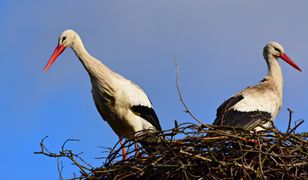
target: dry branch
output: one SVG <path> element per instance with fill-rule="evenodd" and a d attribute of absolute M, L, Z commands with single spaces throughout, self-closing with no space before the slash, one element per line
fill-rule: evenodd
<path fill-rule="evenodd" d="M 195 120 L 201 125 L 205 127 L 210 128 L 210 125 L 205 124 L 194 115 L 188 107 L 185 102 L 182 95 L 179 85 L 179 68 L 177 63 L 176 62 L 175 60 L 176 72 L 176 86 L 178 94 L 179 97 L 181 102 L 185 109 L 186 114 L 187 113 Z"/>

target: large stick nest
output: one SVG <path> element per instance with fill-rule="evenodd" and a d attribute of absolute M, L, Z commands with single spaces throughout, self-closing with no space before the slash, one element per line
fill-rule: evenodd
<path fill-rule="evenodd" d="M 129 150 L 129 158 L 125 160 L 120 160 L 122 155 L 120 154 L 122 146 L 112 150 L 107 159 L 103 167 L 94 169 L 87 175 L 87 179 L 198 179 L 202 178 L 219 179 L 254 179 L 258 178 L 263 179 L 308 179 L 308 137 L 307 133 L 297 134 L 290 132 L 282 133 L 274 129 L 270 129 L 263 132 L 252 132 L 239 129 L 220 127 L 212 127 L 208 128 L 192 124 L 184 123 L 173 129 L 159 133 L 142 135 L 145 136 L 151 136 L 160 137 L 161 141 L 150 148 L 152 153 L 148 153 L 143 149 L 138 149 L 139 157 L 135 156 L 134 146 L 132 142 L 125 142 L 124 145 Z M 211 136 L 206 136 L 209 131 Z"/>

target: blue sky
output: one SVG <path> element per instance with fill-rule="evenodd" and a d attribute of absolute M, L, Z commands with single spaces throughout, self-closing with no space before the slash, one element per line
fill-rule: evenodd
<path fill-rule="evenodd" d="M 261 80 L 266 73 L 266 66 L 261 52 L 266 42 L 274 40 L 281 43 L 290 57 L 303 69 L 302 74 L 281 61 L 285 80 L 284 89 L 283 106 L 275 123 L 282 132 L 287 128 L 288 116 L 287 107 L 295 110 L 294 119 L 307 119 L 308 82 L 307 78 L 308 60 L 307 47 L 308 37 L 307 10 L 308 2 L 303 0 L 291 3 L 276 0 L 248 2 L 243 0 L 229 1 L 174 0 L 140 1 L 101 1 L 95 0 L 90 2 L 73 0 L 61 1 L 57 0 L 48 2 L 32 0 L 28 1 L 0 1 L 0 38 L 1 71 L 0 132 L 0 157 L 2 161 L 0 165 L 2 179 L 57 179 L 56 159 L 32 154 L 39 149 L 39 141 L 47 135 L 51 137 L 45 142 L 51 150 L 58 151 L 63 142 L 69 138 L 80 138 L 80 143 L 72 143 L 69 147 L 79 152 L 84 152 L 83 157 L 94 165 L 101 166 L 101 161 L 93 158 L 103 156 L 98 146 L 112 147 L 118 140 L 106 122 L 102 120 L 95 108 L 90 91 L 91 87 L 87 73 L 72 51 L 68 49 L 62 54 L 47 73 L 43 74 L 43 68 L 57 44 L 57 37 L 66 29 L 71 28 L 78 32 L 89 52 L 117 72 L 132 80 L 144 89 L 152 101 L 164 129 L 172 128 L 174 119 L 180 122 L 193 121 L 184 111 L 176 92 L 174 57 L 176 57 L 180 70 L 180 84 L 186 103 L 197 117 L 207 123 L 211 123 L 215 117 L 216 109 L 223 101 L 238 91 Z M 71 177 L 72 168 L 65 162 L 64 177 Z M 308 131 L 308 121 L 298 129 L 299 131 Z"/>

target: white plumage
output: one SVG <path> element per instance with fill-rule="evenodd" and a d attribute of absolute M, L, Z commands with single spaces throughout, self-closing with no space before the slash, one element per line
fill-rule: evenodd
<path fill-rule="evenodd" d="M 72 48 L 75 53 L 89 74 L 92 85 L 92 93 L 95 104 L 100 114 L 108 123 L 114 131 L 120 138 L 124 137 L 131 138 L 129 135 L 142 130 L 151 129 L 154 131 L 161 130 L 161 126 L 150 101 L 142 89 L 129 80 L 114 72 L 98 60 L 89 54 L 84 47 L 82 42 L 78 34 L 72 30 L 66 30 L 60 35 L 58 45 L 44 69 L 45 73 L 60 54 L 68 47 Z"/>

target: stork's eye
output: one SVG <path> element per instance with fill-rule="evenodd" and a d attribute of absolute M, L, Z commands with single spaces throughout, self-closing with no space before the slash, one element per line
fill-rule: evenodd
<path fill-rule="evenodd" d="M 62 43 L 65 39 L 66 41 L 66 37 L 65 35 L 62 39 Z"/>
<path fill-rule="evenodd" d="M 280 53 L 281 53 L 280 49 L 276 48 L 274 48 L 274 50 Z"/>

